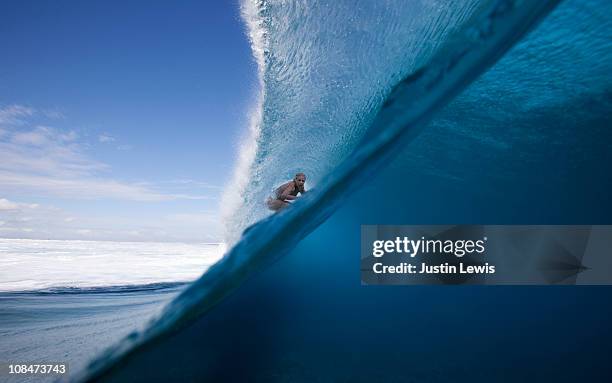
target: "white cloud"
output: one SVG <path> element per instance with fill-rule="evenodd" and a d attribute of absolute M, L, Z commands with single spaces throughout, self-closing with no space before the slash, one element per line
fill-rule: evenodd
<path fill-rule="evenodd" d="M 91 199 L 115 199 L 150 202 L 182 199 L 189 200 L 205 200 L 214 198 L 207 195 L 193 195 L 160 193 L 145 187 L 129 184 L 107 179 L 84 178 L 80 179 L 71 179 L 32 175 L 22 175 L 0 171 L 0 185 L 3 189 L 14 192 L 26 190 L 34 194 L 40 193 L 64 198 Z"/>
<path fill-rule="evenodd" d="M 46 221 L 47 217 L 54 217 L 57 213 L 57 209 L 51 208 L 41 208 L 40 204 L 18 202 L 9 200 L 5 198 L 0 198 L 0 214 L 2 218 L 0 226 L 0 235 L 8 233 L 32 233 L 38 231 L 39 226 L 45 226 L 40 223 Z"/>
<path fill-rule="evenodd" d="M 78 137 L 77 133 L 74 131 L 69 131 L 68 133 L 60 134 L 59 136 L 59 140 L 65 143 L 71 142 L 76 140 Z"/>
<path fill-rule="evenodd" d="M 174 179 L 176 180 L 165 181 L 165 183 L 172 185 L 183 186 L 192 188 L 195 187 L 206 189 L 222 189 L 222 186 L 216 185 L 206 182 L 190 179 Z"/>
<path fill-rule="evenodd" d="M 0 227 L 0 235 L 6 235 L 7 233 L 9 234 L 15 232 L 21 231 L 21 229 L 16 228 L 12 227 L 4 226 L 2 227 Z"/>
<path fill-rule="evenodd" d="M 89 175 L 109 169 L 107 165 L 89 158 L 84 154 L 80 145 L 76 142 L 77 136 L 75 132 L 64 132 L 50 127 L 38 126 L 28 130 L 20 130 L 16 132 L 10 132 L 4 137 L 0 137 L 0 170 L 18 174 L 37 174 L 52 177 L 79 177 Z"/>
<path fill-rule="evenodd" d="M 30 204 L 20 203 L 14 202 L 4 198 L 0 198 L 0 210 L 13 210 L 30 209 L 34 209 L 38 207 L 40 205 L 36 204 Z"/>
<path fill-rule="evenodd" d="M 14 133 L 11 138 L 11 142 L 18 145 L 45 146 L 65 145 L 76 140 L 77 135 L 73 130 L 66 133 L 59 132 L 51 127 L 41 126 L 37 126 L 32 130 Z"/>
<path fill-rule="evenodd" d="M 4 189 L 13 191 L 26 190 L 31 193 L 35 194 L 38 192 L 45 195 L 49 195 L 66 198 L 91 199 L 97 199 L 104 198 L 145 201 L 162 201 L 180 198 L 174 196 L 157 193 L 144 188 L 123 183 L 112 180 L 96 179 L 71 179 L 32 175 L 22 175 L 0 171 L 0 184 Z"/>
<path fill-rule="evenodd" d="M 49 238 L 65 236 L 68 231 L 74 232 L 74 225 L 65 219 L 72 216 L 67 212 L 53 206 L 41 205 L 33 203 L 19 202 L 14 201 L 4 198 L 0 198 L 0 206 L 7 209 L 0 208 L 0 213 L 3 223 L 0 227 L 0 237 L 8 235 L 11 236 L 34 238 L 40 237 Z"/>
<path fill-rule="evenodd" d="M 64 114 L 60 111 L 56 109 L 49 109 L 45 110 L 42 110 L 41 113 L 46 117 L 50 119 L 63 119 L 65 118 Z"/>
<path fill-rule="evenodd" d="M 43 116 L 43 117 L 54 120 L 63 119 L 64 117 L 63 113 L 56 109 L 48 109 L 38 110 L 27 106 L 14 104 L 0 107 L 0 124 L 7 125 L 21 125 L 26 123 L 27 119 L 35 115 Z"/>
<path fill-rule="evenodd" d="M 218 242 L 221 237 L 220 223 L 215 213 L 195 212 L 188 207 L 202 204 L 185 202 L 189 200 L 215 200 L 221 187 L 188 178 L 159 182 L 138 182 L 116 179 L 109 165 L 92 157 L 91 146 L 105 144 L 118 145 L 116 138 L 105 133 L 98 136 L 78 135 L 75 131 L 54 126 L 48 120 L 64 118 L 62 113 L 16 105 L 0 108 L 0 237 L 29 238 L 147 241 L 153 240 Z M 165 201 L 184 200 L 180 203 L 168 204 L 156 215 L 155 209 L 146 209 L 143 218 L 141 205 L 133 204 L 137 207 L 131 212 L 131 204 L 108 202 L 109 199 L 123 201 L 161 202 Z M 26 203 L 41 198 L 59 198 L 55 203 L 68 209 L 76 205 L 76 200 L 85 200 L 86 209 L 68 211 L 44 204 Z M 183 208 L 187 213 L 169 215 L 167 208 Z M 130 150 L 130 146 L 122 144 L 121 149 Z"/>
<path fill-rule="evenodd" d="M 201 213 L 180 213 L 168 215 L 167 218 L 170 221 L 178 222 L 191 225 L 200 225 L 213 224 L 219 222 L 219 218 L 217 214 L 206 212 Z"/>
<path fill-rule="evenodd" d="M 17 204 L 6 199 L 0 199 L 0 210 L 16 210 L 18 209 L 18 205 Z"/>
<path fill-rule="evenodd" d="M 34 109 L 18 105 L 14 105 L 0 109 L 0 122 L 24 125 L 18 129 L 3 130 L 0 136 L 0 190 L 17 194 L 24 192 L 39 196 L 53 196 L 63 198 L 94 199 L 102 199 L 106 198 L 141 201 L 162 201 L 182 199 L 191 200 L 211 199 L 211 196 L 178 190 L 162 191 L 150 184 L 138 184 L 116 180 L 104 175 L 110 172 L 110 167 L 106 164 L 90 158 L 84 150 L 85 145 L 78 140 L 78 135 L 73 131 L 64 131 L 50 126 L 41 126 L 27 127 L 27 118 L 35 113 Z M 106 134 L 99 137 L 99 142 L 113 142 L 114 138 Z"/>
<path fill-rule="evenodd" d="M 71 212 L 52 206 L 13 201 L 2 198 L 0 202 L 4 207 L 10 207 L 10 210 L 0 210 L 0 237 L 19 238 L 73 239 L 129 241 L 219 242 L 221 235 L 221 226 L 216 212 L 202 212 L 153 215 L 144 220 L 140 217 L 123 216 L 110 213 L 106 215 Z"/>
<path fill-rule="evenodd" d="M 218 212 L 196 212 L 192 213 L 179 213 L 171 214 L 160 220 L 161 227 L 180 228 L 182 233 L 193 238 L 201 237 L 205 238 L 205 240 L 214 242 L 216 240 L 223 237 L 221 236 L 222 231 L 221 220 Z"/>
<path fill-rule="evenodd" d="M 126 151 L 128 151 L 132 149 L 133 147 L 130 145 L 119 145 L 118 147 L 117 145 L 117 150 Z"/>
<path fill-rule="evenodd" d="M 116 141 L 117 140 L 113 137 L 107 134 L 102 134 L 98 136 L 98 141 L 102 143 L 108 143 Z"/>
<path fill-rule="evenodd" d="M 18 105 L 11 105 L 4 107 L 0 108 L 0 124 L 7 125 L 19 125 L 25 122 L 23 118 L 31 116 L 35 113 L 35 110 L 29 107 Z"/>

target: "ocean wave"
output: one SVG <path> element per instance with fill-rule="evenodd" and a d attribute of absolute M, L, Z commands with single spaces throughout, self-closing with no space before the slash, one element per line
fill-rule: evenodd
<path fill-rule="evenodd" d="M 269 43 L 264 72 L 265 96 L 255 159 L 249 170 L 253 175 L 249 189 L 242 191 L 241 211 L 228 225 L 233 230 L 244 229 L 254 222 L 224 258 L 168 305 L 161 316 L 146 330 L 126 339 L 95 359 L 82 379 L 91 380 L 130 375 L 130 357 L 151 350 L 167 355 L 172 352 L 161 341 L 209 311 L 256 272 L 285 254 L 329 217 L 348 197 L 388 164 L 427 124 L 448 102 L 491 66 L 556 5 L 557 1 L 528 2 L 499 0 L 482 4 L 471 2 L 450 5 L 446 2 L 422 2 L 420 8 L 386 14 L 388 8 L 364 9 L 345 19 L 347 4 L 317 8 L 314 4 L 280 3 L 277 8 L 263 1 L 259 10 L 263 18 Z M 298 170 L 305 171 L 316 186 L 289 209 L 259 221 L 267 213 L 261 201 L 270 187 Z M 342 19 L 354 26 L 354 35 L 336 34 L 326 29 Z M 288 15 L 303 15 L 303 19 L 287 20 Z M 334 44 L 343 42 L 347 45 L 334 49 Z M 312 254 L 323 264 L 322 255 Z M 324 294 L 336 294 L 333 289 Z M 125 361 L 120 368 L 116 362 Z M 375 64 L 363 66 L 362 62 Z"/>
<path fill-rule="evenodd" d="M 243 15 L 248 29 L 254 56 L 258 65 L 261 90 L 254 107 L 249 132 L 242 145 L 234 178 L 224 194 L 224 220 L 227 244 L 235 244 L 244 229 L 270 214 L 263 202 L 273 188 L 300 172 L 307 173 L 307 187 L 313 188 L 332 174 L 334 168 L 349 156 L 371 125 L 376 114 L 393 88 L 400 80 L 425 63 L 444 41 L 484 4 L 478 0 L 470 0 L 454 2 L 436 1 L 411 2 L 408 6 L 405 1 L 369 2 L 336 1 L 333 5 L 315 1 L 289 2 L 248 0 L 242 3 Z"/>

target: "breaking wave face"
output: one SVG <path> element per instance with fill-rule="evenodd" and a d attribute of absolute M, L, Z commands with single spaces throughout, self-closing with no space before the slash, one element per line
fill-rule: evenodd
<path fill-rule="evenodd" d="M 249 134 L 242 146 L 234 181 L 227 190 L 223 205 L 230 207 L 225 213 L 226 243 L 234 244 L 245 228 L 270 214 L 263 202 L 275 187 L 293 177 L 298 172 L 307 173 L 307 188 L 314 187 L 351 153 L 373 120 L 389 92 L 398 81 L 428 60 L 449 34 L 456 30 L 478 7 L 481 2 L 472 0 L 458 2 L 436 1 L 406 2 L 402 0 L 361 2 L 341 1 L 330 4 L 315 1 L 283 2 L 262 2 L 250 0 L 242 3 L 242 14 L 248 28 L 255 58 L 258 64 L 262 90 L 253 113 Z"/>
<path fill-rule="evenodd" d="M 80 378 L 89 381 L 312 381 L 324 375 L 331 381 L 380 381 L 392 376 L 399 381 L 424 379 L 486 381 L 503 371 L 505 380 L 580 380 L 591 355 L 603 355 L 594 348 L 611 340 L 605 321 L 611 314 L 609 290 L 502 289 L 368 288 L 360 285 L 360 224 L 587 224 L 610 223 L 612 182 L 611 79 L 612 2 L 605 0 L 570 0 L 555 8 L 558 1 L 503 0 L 454 2 L 425 0 L 417 2 L 247 2 L 243 8 L 260 68 L 262 94 L 233 190 L 239 189 L 226 222 L 233 246 L 219 263 L 181 293 L 144 332 L 135 333 L 95 359 Z M 299 171 L 306 172 L 311 191 L 283 212 L 268 217 L 263 202 L 270 189 Z M 507 370 L 507 361 L 520 359 L 522 368 Z M 559 337 L 558 329 L 582 328 Z M 466 371 L 478 371 L 479 375 L 465 376 Z M 569 350 L 567 344 L 582 345 Z"/>

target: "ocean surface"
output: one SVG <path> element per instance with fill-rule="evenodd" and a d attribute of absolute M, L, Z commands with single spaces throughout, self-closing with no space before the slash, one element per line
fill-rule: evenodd
<path fill-rule="evenodd" d="M 224 244 L 197 244 L 163 243 L 0 239 L 0 362 L 68 362 L 70 372 L 85 368 L 87 361 L 133 331 L 144 327 L 173 297 L 223 255 Z M 31 377 L 11 377 L 8 382 L 39 381 L 54 381 L 54 377 Z"/>

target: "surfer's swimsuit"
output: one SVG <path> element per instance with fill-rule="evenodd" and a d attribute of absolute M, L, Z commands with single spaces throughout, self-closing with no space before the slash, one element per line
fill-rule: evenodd
<path fill-rule="evenodd" d="M 281 193 L 282 193 L 284 188 L 280 187 L 276 189 L 275 193 L 276 199 L 284 201 L 281 197 Z M 294 181 L 294 189 L 290 194 L 290 195 L 295 196 L 301 191 L 299 189 L 295 183 Z"/>

